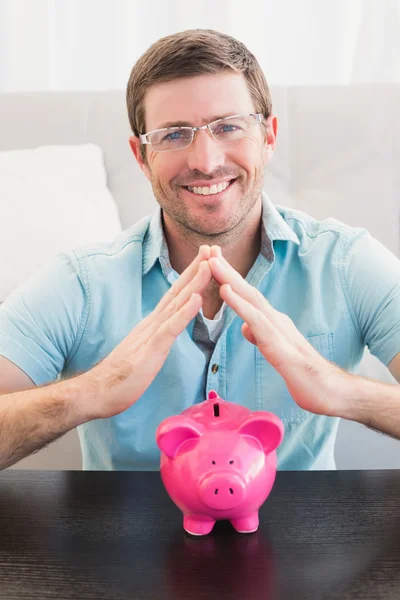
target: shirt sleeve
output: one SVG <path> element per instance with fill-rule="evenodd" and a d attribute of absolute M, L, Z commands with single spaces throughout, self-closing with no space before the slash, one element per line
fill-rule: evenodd
<path fill-rule="evenodd" d="M 400 262 L 398 258 L 364 229 L 360 229 L 345 245 L 343 256 L 339 266 L 340 275 L 348 306 L 352 316 L 354 324 L 364 343 L 369 349 L 386 367 L 400 350 Z"/>
<path fill-rule="evenodd" d="M 0 307 L 0 354 L 10 360 L 25 372 L 36 385 L 43 385 L 55 380 L 72 358 L 79 345 L 87 318 L 89 307 L 87 288 L 75 254 L 59 254 L 52 263 L 36 272 L 29 280 L 8 296 L 6 300 Z"/>

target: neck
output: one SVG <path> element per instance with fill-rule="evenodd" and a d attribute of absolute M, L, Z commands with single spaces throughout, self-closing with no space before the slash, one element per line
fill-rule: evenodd
<path fill-rule="evenodd" d="M 179 223 L 173 221 L 163 211 L 163 220 L 164 232 L 168 246 L 170 261 L 173 268 L 180 275 L 197 256 L 200 245 L 204 244 L 220 246 L 224 257 L 236 271 L 245 278 L 253 265 L 260 251 L 261 241 L 261 215 L 262 207 L 261 202 L 257 202 L 253 208 L 248 214 L 248 218 L 227 234 L 220 236 L 209 236 L 195 233 L 190 231 Z M 207 318 L 213 318 L 218 311 L 222 304 L 219 292 L 219 286 L 213 278 L 203 296 L 203 312 Z"/>

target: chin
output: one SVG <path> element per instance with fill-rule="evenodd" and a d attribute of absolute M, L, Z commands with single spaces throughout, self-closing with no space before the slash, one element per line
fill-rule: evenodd
<path fill-rule="evenodd" d="M 212 237 L 224 236 L 237 227 L 241 219 L 237 222 L 227 221 L 226 219 L 218 221 L 214 218 L 213 221 L 208 224 L 203 221 L 198 223 L 189 222 L 183 223 L 187 229 L 198 235 Z"/>

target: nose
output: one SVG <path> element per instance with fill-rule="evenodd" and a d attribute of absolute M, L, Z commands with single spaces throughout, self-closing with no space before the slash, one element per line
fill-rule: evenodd
<path fill-rule="evenodd" d="M 195 133 L 195 137 L 189 149 L 188 166 L 190 170 L 197 170 L 203 173 L 211 173 L 218 167 L 224 165 L 225 161 L 225 154 L 221 144 L 211 136 L 208 130 L 200 130 Z"/>
<path fill-rule="evenodd" d="M 201 499 L 205 505 L 211 508 L 223 510 L 235 507 L 241 503 L 244 497 L 245 491 L 245 484 L 242 478 L 238 475 L 230 473 L 220 473 L 207 475 L 201 483 L 199 489 L 199 494 Z"/>

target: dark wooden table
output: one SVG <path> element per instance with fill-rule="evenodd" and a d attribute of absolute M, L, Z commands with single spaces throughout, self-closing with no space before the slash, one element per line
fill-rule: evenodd
<path fill-rule="evenodd" d="M 59 472 L 6 470 L 0 473 L 0 598 L 8 600 L 52 599 L 61 600 L 181 599 L 186 600 L 226 598 L 230 600 L 275 599 L 283 600 L 346 599 L 400 599 L 400 471 L 284 472 L 279 472 L 272 493 L 260 511 L 260 528 L 255 534 L 237 534 L 228 522 L 218 522 L 210 535 L 196 539 L 183 531 L 181 514 L 165 492 L 158 472 Z"/>

